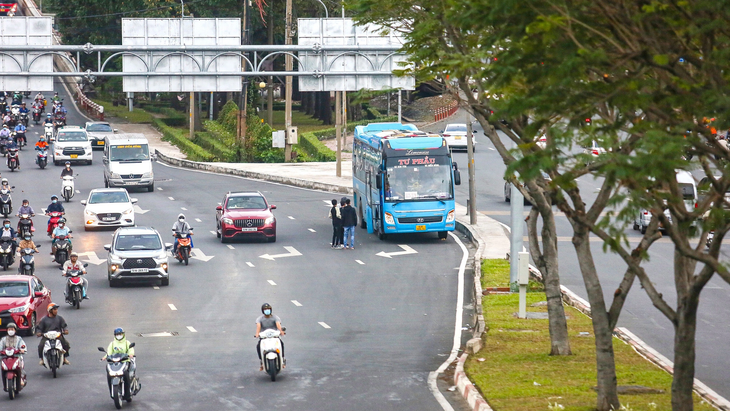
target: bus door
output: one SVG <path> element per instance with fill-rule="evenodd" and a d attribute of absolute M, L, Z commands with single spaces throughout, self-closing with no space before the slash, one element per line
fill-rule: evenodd
<path fill-rule="evenodd" d="M 366 171 L 366 201 L 368 205 L 368 210 L 371 210 L 367 220 L 370 225 L 368 228 L 368 232 L 372 232 L 378 230 L 380 226 L 379 193 L 377 185 L 373 180 L 374 178 L 370 170 Z"/>

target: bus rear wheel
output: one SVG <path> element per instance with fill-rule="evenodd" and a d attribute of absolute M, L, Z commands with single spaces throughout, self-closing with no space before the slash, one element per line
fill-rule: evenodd
<path fill-rule="evenodd" d="M 367 224 L 365 220 L 362 205 L 362 199 L 360 199 L 359 204 L 360 204 L 358 208 L 359 210 L 360 226 L 362 229 L 366 229 L 367 228 Z"/>

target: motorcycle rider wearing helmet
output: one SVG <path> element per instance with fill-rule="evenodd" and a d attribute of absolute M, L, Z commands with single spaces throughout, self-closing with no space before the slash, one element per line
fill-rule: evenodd
<path fill-rule="evenodd" d="M 0 231 L 0 239 L 3 240 L 9 239 L 12 240 L 12 252 L 14 256 L 17 248 L 17 235 L 15 231 L 12 227 L 9 219 L 4 219 L 2 228 Z"/>
<path fill-rule="evenodd" d="M 193 248 L 192 238 L 192 229 L 188 223 L 186 222 L 184 214 L 180 213 L 178 217 L 178 221 L 174 223 L 172 228 L 173 236 L 176 232 L 183 233 L 187 233 L 187 238 L 191 238 L 191 243 L 190 247 Z M 176 236 L 173 249 L 173 255 L 176 255 L 178 246 L 178 239 Z"/>
<path fill-rule="evenodd" d="M 54 97 L 53 95 L 52 101 L 56 102 L 61 100 L 60 99 L 58 92 L 54 92 Z"/>
<path fill-rule="evenodd" d="M 39 91 L 36 95 L 34 99 L 34 100 L 39 101 L 42 103 L 45 99 L 44 95 Z"/>
<path fill-rule="evenodd" d="M 8 179 L 6 178 L 2 178 L 0 181 L 0 190 L 4 189 L 10 192 L 12 191 L 11 187 L 9 185 Z"/>
<path fill-rule="evenodd" d="M 56 212 L 65 213 L 65 210 L 62 204 L 58 202 L 58 196 L 56 195 L 52 195 L 51 199 L 51 203 L 46 209 L 46 215 L 48 215 L 53 212 Z M 48 230 L 50 230 L 51 219 L 49 217 L 48 226 Z M 52 236 L 51 232 L 48 234 Z"/>
<path fill-rule="evenodd" d="M 28 114 L 29 113 L 29 109 L 26 107 L 26 103 L 24 102 L 22 102 L 19 111 L 22 115 L 22 113 Z"/>
<path fill-rule="evenodd" d="M 64 336 L 68 334 L 67 324 L 63 318 L 57 314 L 59 305 L 51 302 L 47 307 L 48 315 L 42 318 L 36 328 L 36 336 L 42 337 L 38 347 L 38 354 L 40 361 L 39 365 L 44 365 L 43 358 L 43 350 L 45 343 L 48 340 L 42 335 L 49 331 L 56 331 L 61 333 L 60 339 L 62 347 L 65 352 L 65 357 L 69 356 L 70 345 Z M 70 362 L 64 357 L 64 365 L 70 365 Z"/>
<path fill-rule="evenodd" d="M 70 260 L 66 261 L 63 265 L 63 272 L 62 276 L 68 276 L 69 271 L 80 271 L 81 278 L 82 282 L 83 298 L 88 299 L 87 295 L 88 281 L 83 275 L 87 274 L 84 264 L 78 262 L 78 254 L 73 251 L 70 255 Z M 69 284 L 67 281 L 65 293 L 66 301 L 68 302 L 70 295 L 70 289 Z"/>
<path fill-rule="evenodd" d="M 257 351 L 260 362 L 260 371 L 264 370 L 260 347 L 260 340 L 259 336 L 260 332 L 271 329 L 274 330 L 278 330 L 282 336 L 286 334 L 282 328 L 280 318 L 272 313 L 272 306 L 268 303 L 264 303 L 261 308 L 262 313 L 263 315 L 259 316 L 256 321 L 256 332 L 254 337 L 258 339 L 257 347 Z M 286 367 L 286 360 L 284 354 L 284 344 L 281 340 L 282 356 L 283 362 L 282 367 Z"/>
<path fill-rule="evenodd" d="M 18 247 L 18 254 L 20 254 L 21 250 L 28 249 L 32 249 L 37 253 L 39 252 L 38 248 L 32 240 L 32 238 L 30 234 L 26 234 L 23 239 L 19 242 Z M 23 264 L 19 264 L 18 269 L 18 273 L 22 275 L 22 268 Z"/>
<path fill-rule="evenodd" d="M 1 131 L 0 129 L 0 139 L 9 139 L 11 134 L 10 130 L 7 124 L 7 122 L 6 121 L 4 125 L 3 123 L 3 127 Z"/>
<path fill-rule="evenodd" d="M 16 215 L 16 216 L 20 217 L 21 215 L 26 214 L 30 216 L 30 217 L 34 217 L 35 215 L 33 208 L 29 205 L 29 200 L 25 199 L 23 199 L 21 207 L 19 207 L 18 211 Z"/>
<path fill-rule="evenodd" d="M 65 218 L 60 218 L 58 221 L 58 226 L 53 230 L 52 235 L 52 246 L 51 255 L 55 255 L 56 248 L 55 245 L 59 237 L 67 237 L 69 244 L 69 250 L 73 249 L 71 241 L 72 236 L 70 235 L 68 227 L 67 228 L 65 224 L 66 222 Z"/>
<path fill-rule="evenodd" d="M 74 174 L 72 168 L 71 169 L 71 164 L 69 161 L 65 161 L 65 166 L 61 173 L 61 179 L 66 176 L 71 176 L 72 178 Z"/>
<path fill-rule="evenodd" d="M 41 151 L 49 150 L 48 149 L 49 145 L 48 144 L 45 140 L 45 136 L 41 135 L 40 137 L 39 135 L 39 140 L 35 145 L 35 150 L 40 152 Z M 38 164 L 38 158 L 36 155 L 35 163 Z"/>
<path fill-rule="evenodd" d="M 60 113 L 65 117 L 67 113 L 67 109 L 63 106 L 63 102 L 61 101 L 59 101 L 54 114 L 56 114 Z"/>
<path fill-rule="evenodd" d="M 23 339 L 17 333 L 17 326 L 14 322 L 7 323 L 7 335 L 0 339 L 0 352 L 4 351 L 6 347 L 13 347 L 22 354 L 27 351 L 27 347 Z M 26 376 L 24 365 L 23 356 L 20 354 L 21 386 L 25 386 Z"/>
<path fill-rule="evenodd" d="M 116 354 L 127 354 L 130 358 L 124 362 L 130 362 L 129 367 L 125 372 L 124 377 L 125 387 L 124 398 L 130 398 L 132 393 L 129 392 L 131 386 L 130 375 L 135 375 L 136 371 L 136 360 L 134 347 L 130 347 L 130 342 L 126 339 L 126 335 L 123 328 L 119 327 L 114 330 L 114 340 L 107 346 L 106 354 L 102 359 L 102 361 L 107 359 L 107 357 Z M 112 381 L 108 381 L 110 385 Z"/>
<path fill-rule="evenodd" d="M 44 121 L 44 127 L 46 124 L 50 124 L 53 125 L 53 120 L 52 115 L 50 112 L 46 114 L 46 118 Z"/>

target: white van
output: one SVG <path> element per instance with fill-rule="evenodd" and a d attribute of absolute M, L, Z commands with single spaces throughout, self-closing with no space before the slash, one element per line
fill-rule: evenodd
<path fill-rule="evenodd" d="M 82 128 L 77 126 L 65 126 L 59 129 L 53 140 L 51 152 L 52 158 L 55 165 L 63 165 L 65 161 L 76 162 L 83 162 L 90 165 L 92 164 L 92 147 L 86 131 Z"/>
<path fill-rule="evenodd" d="M 687 211 L 691 211 L 695 208 L 698 201 L 698 192 L 694 177 L 688 171 L 678 170 L 676 174 L 679 189 L 682 195 L 685 206 Z M 645 233 L 651 219 L 652 215 L 650 211 L 645 209 L 640 211 L 639 214 L 635 220 L 633 226 L 634 230 L 638 230 L 643 234 Z M 665 215 L 670 222 L 671 220 L 671 215 L 668 210 L 665 210 Z"/>
<path fill-rule="evenodd" d="M 149 144 L 143 134 L 134 133 L 130 134 L 109 135 L 105 137 L 103 157 L 104 169 L 104 180 L 106 188 L 115 187 L 146 187 L 149 192 L 154 191 L 154 177 L 152 163 L 152 156 L 149 151 Z"/>

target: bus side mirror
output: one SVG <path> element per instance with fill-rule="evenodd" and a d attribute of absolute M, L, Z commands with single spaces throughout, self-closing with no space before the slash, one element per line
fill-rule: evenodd
<path fill-rule="evenodd" d="M 456 185 L 460 185 L 461 183 L 460 171 L 457 169 L 455 169 L 454 172 L 454 184 Z"/>
<path fill-rule="evenodd" d="M 382 173 L 380 172 L 379 171 L 376 175 L 376 187 L 377 189 L 381 189 L 382 187 Z"/>

